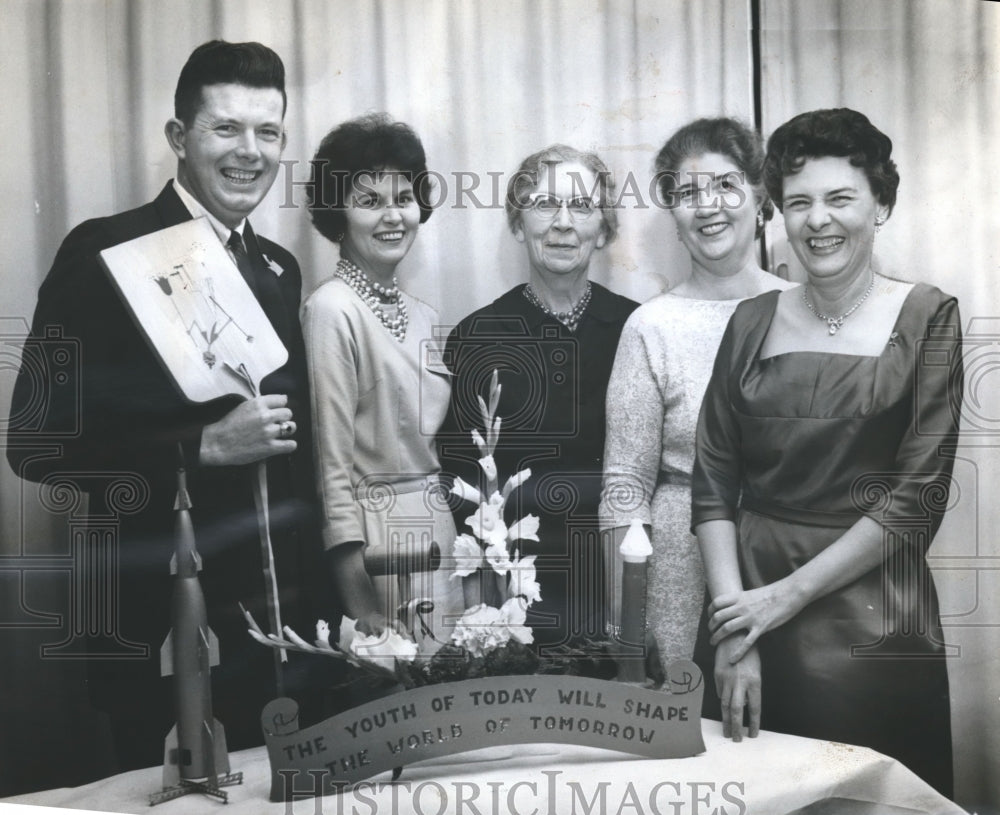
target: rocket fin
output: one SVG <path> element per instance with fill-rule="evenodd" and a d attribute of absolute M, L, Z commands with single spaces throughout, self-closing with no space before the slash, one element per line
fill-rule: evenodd
<path fill-rule="evenodd" d="M 172 676 L 174 672 L 173 657 L 173 630 L 171 629 L 161 647 L 160 655 L 161 669 L 161 677 Z"/>
<path fill-rule="evenodd" d="M 175 724 L 167 735 L 164 742 L 163 787 L 166 788 L 175 786 L 180 783 L 180 770 L 178 760 L 179 755 L 177 725 Z"/>
<path fill-rule="evenodd" d="M 230 767 L 224 727 L 217 719 L 213 719 L 215 770 L 217 774 L 228 774 L 230 771 Z"/>
<path fill-rule="evenodd" d="M 215 719 L 211 724 L 204 719 L 201 724 L 202 731 L 201 768 L 201 774 L 208 779 L 218 779 L 219 771 L 216 765 L 217 754 L 215 745 L 216 743 L 216 734 L 214 730 Z"/>
<path fill-rule="evenodd" d="M 217 637 L 213 631 L 209 627 L 208 632 L 208 640 L 209 662 L 210 667 L 219 665 L 220 659 L 219 642 Z"/>

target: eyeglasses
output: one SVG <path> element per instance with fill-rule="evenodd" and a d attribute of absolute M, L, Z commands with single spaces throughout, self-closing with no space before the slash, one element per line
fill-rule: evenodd
<path fill-rule="evenodd" d="M 528 198 L 528 208 L 541 218 L 545 220 L 554 220 L 564 205 L 565 205 L 572 222 L 587 220 L 598 208 L 598 204 L 591 198 L 580 196 L 569 199 L 565 199 L 546 193 L 533 193 Z"/>

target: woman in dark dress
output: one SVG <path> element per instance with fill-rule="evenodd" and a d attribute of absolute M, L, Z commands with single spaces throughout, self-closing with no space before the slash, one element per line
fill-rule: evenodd
<path fill-rule="evenodd" d="M 699 419 L 692 497 L 692 523 L 702 549 L 712 601 L 709 611 L 725 733 L 741 739 L 746 706 L 751 737 L 761 728 L 871 747 L 896 758 L 949 797 L 952 785 L 949 691 L 936 594 L 924 556 L 947 507 L 952 461 L 945 450 L 955 444 L 963 378 L 957 301 L 930 285 L 906 283 L 875 273 L 871 264 L 875 233 L 892 212 L 899 178 L 890 156 L 891 141 L 858 112 L 842 109 L 804 113 L 778 128 L 769 141 L 764 173 L 769 193 L 784 215 L 789 241 L 809 275 L 806 286 L 765 294 L 739 305 L 725 333 Z"/>
<path fill-rule="evenodd" d="M 478 484 L 478 457 L 468 432 L 481 424 L 476 395 L 487 397 L 493 369 L 498 369 L 502 393 L 496 414 L 502 418 L 502 430 L 494 458 L 503 478 L 528 466 L 533 475 L 508 504 L 509 522 L 532 512 L 540 518 L 539 542 L 522 542 L 522 556 L 538 554 L 535 562 L 542 599 L 529 608 L 527 624 L 533 626 L 534 642 L 543 648 L 603 634 L 602 606 L 603 568 L 597 518 L 605 434 L 605 400 L 608 381 L 623 323 L 638 304 L 588 280 L 591 256 L 615 238 L 617 228 L 610 171 L 597 155 L 555 144 L 526 158 L 507 184 L 506 209 L 509 227 L 526 252 L 528 280 L 462 320 L 449 337 L 445 358 L 454 375 L 450 415 L 441 436 L 443 470 Z M 458 510 L 458 523 L 469 514 L 465 505 Z"/>

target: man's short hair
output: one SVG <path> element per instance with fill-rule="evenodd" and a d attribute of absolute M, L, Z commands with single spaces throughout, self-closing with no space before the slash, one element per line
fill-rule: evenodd
<path fill-rule="evenodd" d="M 202 44 L 193 51 L 180 73 L 174 97 L 175 117 L 187 125 L 191 124 L 202 102 L 202 87 L 219 84 L 237 84 L 257 88 L 274 88 L 280 91 L 283 103 L 283 116 L 287 106 L 287 98 L 285 90 L 285 72 L 282 60 L 273 50 L 257 42 L 230 43 L 222 40 L 214 40 Z"/>

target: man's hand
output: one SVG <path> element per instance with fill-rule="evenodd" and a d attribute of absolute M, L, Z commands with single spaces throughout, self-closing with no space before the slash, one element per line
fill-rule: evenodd
<path fill-rule="evenodd" d="M 287 395 L 271 394 L 256 397 L 240 404 L 220 420 L 203 428 L 199 459 L 202 466 L 221 466 L 253 463 L 276 455 L 293 453 L 297 448 L 296 441 L 286 437 L 294 434 L 296 428 L 292 418 L 292 412 L 287 406 Z M 283 425 L 286 427 L 284 438 L 282 432 Z"/>

